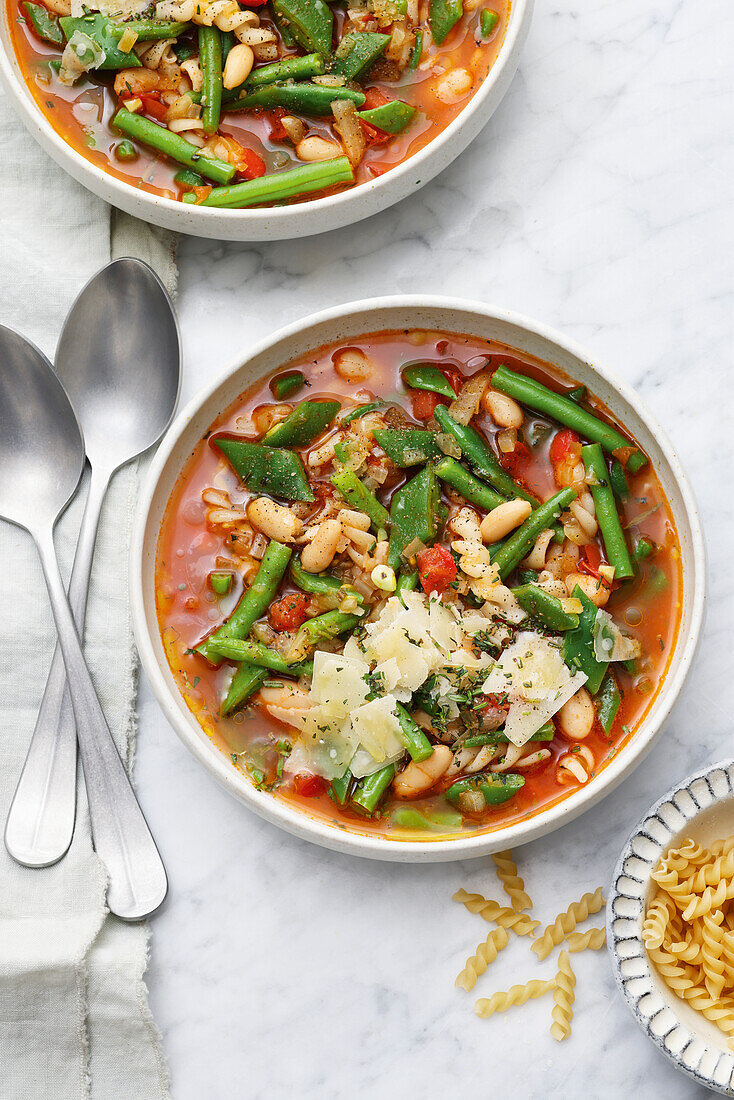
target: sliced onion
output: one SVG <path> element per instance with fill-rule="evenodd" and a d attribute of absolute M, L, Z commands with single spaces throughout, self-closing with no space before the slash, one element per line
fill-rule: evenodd
<path fill-rule="evenodd" d="M 352 165 L 356 166 L 360 163 L 364 155 L 366 144 L 365 135 L 358 118 L 355 104 L 350 100 L 334 100 L 331 105 L 332 112 L 335 120 L 335 128 L 342 139 L 346 153 Z"/>
<path fill-rule="evenodd" d="M 498 449 L 503 453 L 510 453 L 514 451 L 517 443 L 517 430 L 513 428 L 508 428 L 499 432 L 497 438 Z"/>

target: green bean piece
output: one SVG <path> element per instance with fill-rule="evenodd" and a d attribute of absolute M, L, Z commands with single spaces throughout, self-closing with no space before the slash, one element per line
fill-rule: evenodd
<path fill-rule="evenodd" d="M 333 17 L 331 10 L 323 0 L 272 0 L 272 9 L 279 21 L 286 25 L 291 36 L 305 51 L 318 53 L 324 58 L 329 57 L 332 49 Z"/>
<path fill-rule="evenodd" d="M 174 181 L 181 186 L 190 188 L 203 186 L 205 182 L 203 177 L 197 173 L 187 169 L 182 169 L 174 175 Z"/>
<path fill-rule="evenodd" d="M 234 638 L 209 641 L 208 652 L 218 658 L 268 669 L 277 673 L 297 678 L 303 675 L 313 675 L 313 665 L 312 661 L 288 662 L 277 652 L 260 643 L 246 639 Z"/>
<path fill-rule="evenodd" d="M 583 385 L 576 387 L 566 393 L 565 396 L 576 404 L 579 405 L 585 401 L 588 394 L 587 387 Z"/>
<path fill-rule="evenodd" d="M 630 494 L 629 487 L 625 473 L 624 468 L 619 460 L 615 459 L 610 465 L 609 472 L 609 481 L 612 489 L 616 497 L 621 500 L 627 499 Z"/>
<path fill-rule="evenodd" d="M 291 557 L 292 551 L 288 546 L 272 540 L 268 545 L 257 572 L 252 582 L 243 594 L 228 620 L 224 623 L 199 645 L 195 650 L 214 664 L 219 664 L 219 658 L 214 655 L 212 647 L 225 639 L 246 639 L 255 622 L 264 615 L 276 594 Z"/>
<path fill-rule="evenodd" d="M 633 451 L 626 463 L 628 471 L 634 474 L 649 461 L 642 452 L 634 449 L 634 445 L 611 426 L 606 424 L 571 400 L 567 396 L 556 393 L 537 381 L 514 372 L 502 364 L 492 375 L 492 387 L 514 398 L 522 404 L 551 417 L 588 439 L 599 443 L 610 453 L 622 449 Z"/>
<path fill-rule="evenodd" d="M 654 564 L 651 564 L 648 569 L 647 586 L 647 593 L 650 595 L 658 595 L 667 589 L 669 582 L 668 578 L 665 572 Z"/>
<path fill-rule="evenodd" d="M 365 487 L 354 472 L 348 468 L 344 468 L 331 476 L 331 482 L 351 507 L 368 515 L 373 528 L 376 532 L 381 528 L 386 529 L 390 522 L 390 514 L 373 493 Z"/>
<path fill-rule="evenodd" d="M 377 401 L 357 406 L 351 409 L 344 415 L 340 419 L 340 426 L 344 427 L 351 423 L 356 419 L 387 406 L 390 403 L 383 401 Z"/>
<path fill-rule="evenodd" d="M 238 209 L 282 200 L 304 194 L 320 191 L 336 185 L 355 181 L 349 158 L 343 156 L 332 160 L 305 164 L 292 170 L 274 173 L 227 187 L 215 188 L 200 205 L 222 208 Z M 195 202 L 193 194 L 184 195 L 184 201 Z M 236 170 L 231 166 L 232 175 Z"/>
<path fill-rule="evenodd" d="M 358 117 L 370 125 L 390 134 L 397 134 L 406 129 L 417 113 L 417 109 L 399 100 L 394 100 L 378 107 L 357 113 Z"/>
<path fill-rule="evenodd" d="M 349 100 L 359 107 L 366 101 L 364 93 L 345 87 L 326 86 L 307 82 L 290 83 L 280 82 L 266 85 L 244 95 L 228 103 L 227 110 L 232 112 L 281 107 L 291 112 L 319 117 L 332 115 L 331 103 L 336 100 Z"/>
<path fill-rule="evenodd" d="M 399 597 L 406 591 L 414 591 L 418 588 L 419 582 L 418 570 L 408 571 L 401 569 L 398 575 L 395 595 Z"/>
<path fill-rule="evenodd" d="M 233 32 L 229 31 L 220 31 L 222 54 L 222 71 L 229 53 L 236 43 L 236 40 Z M 224 96 L 224 89 L 222 89 L 222 96 Z"/>
<path fill-rule="evenodd" d="M 504 731 L 500 729 L 499 730 L 489 733 L 475 735 L 464 740 L 462 744 L 466 747 L 476 747 L 490 744 L 509 743 L 509 739 Z M 552 741 L 555 735 L 555 727 L 553 722 L 547 722 L 536 731 L 528 740 L 532 742 L 545 742 Z"/>
<path fill-rule="evenodd" d="M 646 538 L 642 537 L 635 542 L 632 552 L 632 559 L 636 562 L 641 562 L 653 554 L 656 549 L 654 544 Z"/>
<path fill-rule="evenodd" d="M 408 67 L 409 70 L 415 70 L 417 67 L 422 55 L 423 43 L 423 31 L 416 31 L 414 46 L 409 62 Z"/>
<path fill-rule="evenodd" d="M 531 618 L 554 631 L 564 631 L 578 627 L 579 621 L 579 616 L 565 611 L 559 599 L 555 596 L 541 588 L 535 583 L 528 583 L 511 590 L 521 606 Z"/>
<path fill-rule="evenodd" d="M 470 503 L 489 511 L 505 502 L 505 498 L 465 469 L 462 465 L 453 458 L 445 457 L 435 467 L 436 474 L 439 478 L 458 492 Z"/>
<path fill-rule="evenodd" d="M 202 74 L 202 119 L 205 133 L 212 134 L 217 131 L 220 119 L 223 87 L 222 80 L 222 52 L 221 31 L 215 26 L 200 26 L 198 31 L 199 47 L 199 58 Z"/>
<path fill-rule="evenodd" d="M 449 811 L 444 812 L 433 810 L 425 815 L 413 807 L 407 806 L 398 806 L 392 813 L 390 818 L 391 824 L 407 829 L 426 831 L 448 831 L 460 828 L 463 820 L 460 814 Z"/>
<path fill-rule="evenodd" d="M 330 72 L 343 76 L 349 81 L 361 81 L 372 64 L 383 55 L 390 41 L 390 35 L 370 32 L 354 32 L 344 35 L 333 55 L 329 68 Z"/>
<path fill-rule="evenodd" d="M 131 141 L 125 139 L 115 145 L 114 154 L 117 159 L 124 162 L 130 162 L 138 159 L 139 153 L 135 146 Z"/>
<path fill-rule="evenodd" d="M 480 32 L 483 39 L 489 38 L 495 30 L 499 21 L 499 16 L 497 12 L 491 9 L 482 9 L 480 16 Z"/>
<path fill-rule="evenodd" d="M 605 733 L 610 734 L 621 703 L 621 695 L 616 678 L 608 671 L 596 696 L 597 717 Z"/>
<path fill-rule="evenodd" d="M 429 26 L 434 42 L 441 46 L 450 32 L 463 15 L 463 5 L 462 0 L 429 0 L 428 17 Z"/>
<path fill-rule="evenodd" d="M 501 546 L 492 559 L 503 579 L 507 577 L 523 558 L 528 554 L 540 532 L 550 526 L 553 521 L 558 519 L 562 512 L 576 497 L 576 491 L 570 488 L 564 488 L 536 508 L 527 519 Z"/>
<path fill-rule="evenodd" d="M 299 628 L 293 643 L 293 649 L 300 654 L 310 653 L 323 641 L 328 641 L 355 628 L 362 620 L 360 616 L 340 612 L 336 610 L 332 610 L 308 620 Z"/>
<path fill-rule="evenodd" d="M 173 51 L 179 64 L 197 55 L 198 49 L 198 43 L 196 46 L 191 40 L 183 40 L 185 41 L 175 43 L 173 47 Z"/>
<path fill-rule="evenodd" d="M 96 70 L 115 70 L 141 66 L 142 62 L 135 52 L 120 52 L 117 39 L 112 32 L 114 25 L 105 15 L 97 13 L 78 17 L 68 16 L 61 17 L 59 21 L 67 40 L 71 39 L 74 33 L 78 31 L 92 39 L 102 50 L 104 58 Z"/>
<path fill-rule="evenodd" d="M 313 574 L 306 571 L 301 564 L 299 557 L 293 556 L 290 565 L 290 572 L 292 581 L 302 592 L 313 595 L 337 597 L 341 594 L 345 597 L 353 595 L 359 604 L 363 604 L 363 597 L 351 585 L 328 573 Z"/>
<path fill-rule="evenodd" d="M 423 730 L 417 725 L 410 714 L 402 704 L 398 703 L 396 707 L 396 711 L 404 743 L 412 759 L 418 762 L 424 761 L 433 755 L 434 749 Z"/>
<path fill-rule="evenodd" d="M 532 569 L 519 569 L 517 574 L 519 583 L 521 586 L 529 584 L 536 584 L 538 580 L 538 572 Z"/>
<path fill-rule="evenodd" d="M 409 388 L 424 390 L 438 393 L 453 400 L 456 398 L 456 392 L 446 376 L 438 367 L 429 363 L 414 363 L 404 367 L 401 373 L 404 382 Z"/>
<path fill-rule="evenodd" d="M 581 671 L 588 677 L 584 686 L 593 696 L 598 691 L 608 666 L 608 662 L 597 660 L 594 649 L 593 627 L 596 620 L 597 608 L 577 585 L 573 592 L 573 596 L 581 601 L 583 609 L 579 617 L 579 624 L 577 628 L 565 633 L 563 654 L 565 662 L 572 674 Z"/>
<path fill-rule="evenodd" d="M 606 461 L 600 444 L 596 443 L 582 447 L 582 456 L 595 508 L 596 517 L 604 544 L 608 561 L 615 568 L 615 580 L 629 579 L 634 576 L 634 568 L 631 561 L 617 510 L 614 494 L 609 483 Z"/>
<path fill-rule="evenodd" d="M 388 556 L 388 563 L 397 572 L 403 563 L 402 551 L 417 539 L 426 545 L 434 540 L 438 531 L 440 520 L 439 506 L 440 502 L 440 490 L 434 469 L 428 465 L 392 495 L 390 511 L 390 538 Z"/>
<path fill-rule="evenodd" d="M 291 371 L 277 376 L 270 381 L 269 387 L 274 397 L 279 401 L 291 396 L 303 387 L 307 381 L 302 371 Z"/>
<path fill-rule="evenodd" d="M 58 16 L 41 4 L 32 3 L 28 0 L 24 0 L 23 7 L 37 36 L 42 40 L 51 44 L 63 47 L 65 39 L 59 21 Z"/>
<path fill-rule="evenodd" d="M 315 498 L 310 488 L 301 460 L 296 453 L 288 450 L 268 447 L 235 439 L 219 438 L 214 440 L 214 444 L 224 455 L 247 488 L 254 493 L 265 493 L 288 500 L 312 502 Z"/>
<path fill-rule="evenodd" d="M 480 774 L 455 782 L 445 793 L 445 797 L 451 804 L 458 804 L 462 794 L 478 791 L 484 798 L 485 806 L 489 807 L 502 804 L 512 798 L 524 785 L 524 777 L 514 773 Z"/>
<path fill-rule="evenodd" d="M 264 65 L 252 71 L 245 82 L 245 89 L 259 88 L 273 83 L 290 80 L 302 80 L 312 76 L 321 75 L 325 72 L 324 60 L 319 53 L 311 53 L 304 56 L 290 57 Z"/>
<path fill-rule="evenodd" d="M 112 120 L 112 125 L 127 135 L 167 155 L 176 161 L 219 183 L 225 184 L 234 176 L 236 168 L 228 163 L 202 154 L 196 147 L 178 135 L 144 117 L 120 108 Z"/>
<path fill-rule="evenodd" d="M 349 794 L 353 778 L 354 777 L 348 767 L 343 776 L 332 780 L 328 793 L 332 799 L 341 806 L 345 806 L 349 799 Z"/>
<path fill-rule="evenodd" d="M 285 419 L 273 425 L 264 435 L 262 443 L 275 447 L 301 447 L 311 443 L 322 434 L 333 421 L 341 406 L 339 401 L 312 401 L 306 400 L 297 405 Z"/>
<path fill-rule="evenodd" d="M 232 573 L 221 571 L 211 571 L 208 576 L 209 585 L 214 592 L 219 595 L 224 595 L 228 594 L 231 588 L 233 579 Z"/>
<path fill-rule="evenodd" d="M 267 678 L 269 674 L 267 669 L 243 665 L 235 673 L 221 708 L 223 716 L 228 716 L 241 707 L 251 695 L 255 693 Z"/>
<path fill-rule="evenodd" d="M 394 777 L 396 769 L 394 764 L 390 764 L 380 770 L 365 777 L 358 782 L 357 787 L 352 799 L 352 805 L 370 815 L 374 812 L 378 804 Z"/>
<path fill-rule="evenodd" d="M 373 433 L 374 437 L 379 445 L 396 465 L 400 467 L 407 467 L 423 463 L 436 458 L 441 458 L 442 454 L 435 441 L 435 434 L 429 431 L 418 429 L 376 429 Z"/>
<path fill-rule="evenodd" d="M 442 430 L 453 436 L 460 448 L 463 455 L 476 472 L 489 481 L 497 492 L 508 498 L 520 498 L 529 502 L 533 508 L 538 508 L 538 501 L 514 481 L 502 467 L 489 444 L 481 434 L 469 425 L 463 425 L 454 420 L 445 406 L 438 405 L 434 411 L 434 417 Z"/>
<path fill-rule="evenodd" d="M 176 38 L 190 29 L 191 23 L 175 21 L 164 21 L 149 19 L 134 19 L 124 22 L 112 24 L 111 34 L 119 40 L 129 29 L 135 33 L 138 41 L 159 41 Z"/>

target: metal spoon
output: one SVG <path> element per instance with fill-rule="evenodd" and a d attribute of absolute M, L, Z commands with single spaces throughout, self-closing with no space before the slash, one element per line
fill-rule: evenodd
<path fill-rule="evenodd" d="M 112 262 L 89 281 L 74 302 L 61 335 L 56 356 L 56 372 L 70 397 L 82 427 L 91 474 L 87 500 L 69 587 L 69 599 L 77 626 L 82 633 L 96 535 L 102 503 L 114 472 L 156 443 L 169 424 L 177 403 L 181 370 L 181 354 L 178 327 L 169 296 L 153 271 L 137 259 L 126 258 Z M 73 835 L 76 801 L 76 733 L 63 659 L 57 645 L 31 743 L 6 824 L 5 844 L 13 859 L 26 866 L 41 867 L 56 863 L 67 851 Z"/>
<path fill-rule="evenodd" d="M 107 726 L 86 665 L 55 555 L 53 532 L 56 521 L 76 490 L 84 464 L 84 444 L 81 430 L 67 396 L 47 359 L 29 341 L 0 325 L 0 516 L 30 532 L 34 540 L 41 560 L 66 669 L 82 757 L 96 850 L 109 871 L 108 906 L 122 919 L 137 920 L 156 910 L 166 896 L 167 884 L 165 870 Z"/>

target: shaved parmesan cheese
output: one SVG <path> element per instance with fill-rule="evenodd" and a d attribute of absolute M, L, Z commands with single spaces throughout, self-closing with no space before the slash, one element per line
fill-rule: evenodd
<path fill-rule="evenodd" d="M 400 734 L 400 725 L 395 712 L 395 701 L 391 696 L 373 700 L 357 709 L 352 716 L 352 726 L 361 746 L 371 757 L 374 762 L 383 767 L 388 759 L 401 755 L 404 749 L 404 744 Z"/>
<path fill-rule="evenodd" d="M 635 659 L 641 655 L 642 649 L 639 641 L 623 633 L 608 613 L 599 608 L 597 612 L 593 627 L 593 635 L 594 655 L 599 662 L 625 661 Z"/>
<path fill-rule="evenodd" d="M 315 706 L 307 714 L 303 723 L 303 729 L 298 744 L 309 769 L 329 780 L 343 776 L 358 746 L 358 739 L 352 728 L 352 722 L 343 714 L 332 713 L 319 706 Z"/>
<path fill-rule="evenodd" d="M 364 677 L 369 671 L 369 664 L 363 659 L 321 651 L 317 651 L 314 656 L 314 668 L 311 691 L 314 701 L 330 713 L 347 715 L 366 701 L 369 689 Z"/>
<path fill-rule="evenodd" d="M 586 675 L 579 672 L 572 676 L 562 657 L 559 647 L 538 633 L 526 631 L 520 634 L 516 642 L 506 649 L 491 671 L 482 689 L 487 693 L 505 695 L 509 698 L 510 706 L 504 728 L 510 742 L 519 747 L 526 743 L 533 734 L 559 710 L 563 705 L 586 681 Z"/>

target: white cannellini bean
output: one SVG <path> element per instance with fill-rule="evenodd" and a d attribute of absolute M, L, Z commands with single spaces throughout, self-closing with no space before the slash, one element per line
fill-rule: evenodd
<path fill-rule="evenodd" d="M 610 593 L 610 588 L 599 580 L 586 574 L 578 573 L 570 573 L 565 578 L 566 589 L 569 596 L 573 595 L 574 588 L 578 586 L 585 595 L 598 607 L 604 607 L 608 601 Z"/>
<path fill-rule="evenodd" d="M 480 526 L 481 536 L 486 545 L 499 541 L 525 521 L 533 510 L 529 502 L 518 498 L 499 505 L 485 516 Z"/>
<path fill-rule="evenodd" d="M 393 782 L 393 789 L 396 796 L 402 798 L 410 798 L 415 797 L 434 786 L 447 770 L 452 760 L 453 755 L 448 746 L 437 745 L 428 759 L 420 762 L 412 761 L 396 777 Z"/>
<path fill-rule="evenodd" d="M 288 507 L 281 505 L 266 497 L 253 499 L 247 506 L 247 516 L 251 524 L 267 537 L 280 542 L 290 542 L 302 532 L 303 525 L 300 519 L 292 513 Z"/>
<path fill-rule="evenodd" d="M 356 528 L 364 532 L 369 530 L 371 522 L 369 516 L 360 511 L 352 509 L 341 509 L 338 514 L 338 518 L 342 524 L 351 527 Z"/>
<path fill-rule="evenodd" d="M 301 555 L 301 563 L 304 570 L 310 573 L 320 573 L 330 565 L 336 552 L 337 546 L 342 536 L 342 526 L 338 519 L 327 519 L 320 523 L 314 537 L 304 548 Z"/>
<path fill-rule="evenodd" d="M 250 46 L 239 43 L 230 50 L 225 63 L 223 74 L 223 87 L 232 90 L 239 85 L 250 75 L 254 62 L 254 55 Z"/>
<path fill-rule="evenodd" d="M 362 351 L 356 348 L 347 348 L 337 353 L 334 359 L 334 367 L 337 374 L 348 382 L 357 383 L 367 380 L 373 373 L 373 363 Z"/>
<path fill-rule="evenodd" d="M 342 146 L 315 135 L 304 138 L 297 143 L 295 151 L 300 160 L 307 162 L 313 162 L 327 160 L 343 155 Z"/>
<path fill-rule="evenodd" d="M 524 417 L 521 407 L 514 399 L 500 392 L 489 389 L 484 394 L 482 400 L 482 406 L 489 414 L 497 425 L 504 428 L 513 428 L 518 429 L 523 425 Z"/>
<path fill-rule="evenodd" d="M 468 93 L 472 86 L 472 77 L 468 70 L 463 68 L 450 70 L 439 79 L 436 88 L 436 96 L 444 103 L 450 104 L 458 100 Z"/>
<path fill-rule="evenodd" d="M 593 728 L 595 717 L 595 708 L 591 696 L 585 687 L 581 687 L 561 708 L 558 714 L 559 721 L 562 733 L 570 740 L 579 741 L 587 737 Z"/>

